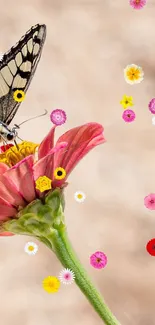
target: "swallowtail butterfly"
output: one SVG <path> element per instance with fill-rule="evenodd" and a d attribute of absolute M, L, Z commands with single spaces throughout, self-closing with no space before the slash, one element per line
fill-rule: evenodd
<path fill-rule="evenodd" d="M 16 101 L 14 95 L 15 93 L 20 96 L 17 92 L 26 94 L 25 93 L 27 90 L 34 74 L 41 56 L 42 49 L 45 41 L 46 35 L 46 26 L 37 24 L 29 29 L 25 35 L 7 52 L 5 53 L 0 61 L 0 141 L 4 141 L 5 143 L 11 140 L 15 140 L 17 133 L 16 129 L 19 127 L 16 125 L 11 129 L 9 126 L 17 111 L 21 101 Z"/>

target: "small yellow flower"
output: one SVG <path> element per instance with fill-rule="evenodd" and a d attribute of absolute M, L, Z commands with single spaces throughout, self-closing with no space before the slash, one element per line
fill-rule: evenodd
<path fill-rule="evenodd" d="M 54 174 L 55 179 L 60 180 L 65 178 L 66 176 L 66 172 L 63 168 L 59 167 L 55 169 Z"/>
<path fill-rule="evenodd" d="M 60 282 L 57 277 L 51 276 L 49 276 L 43 280 L 42 284 L 45 291 L 49 293 L 53 293 L 57 292 L 60 286 Z"/>
<path fill-rule="evenodd" d="M 124 70 L 124 75 L 126 82 L 132 85 L 135 84 L 139 83 L 143 80 L 144 76 L 144 73 L 142 68 L 134 64 L 130 64 L 132 65 L 127 65 L 127 66 Z"/>
<path fill-rule="evenodd" d="M 36 180 L 35 184 L 36 182 L 36 189 L 40 190 L 40 192 L 43 192 L 52 188 L 51 184 L 52 182 L 52 180 L 45 176 L 41 176 Z"/>
<path fill-rule="evenodd" d="M 135 105 L 133 103 L 133 97 L 132 96 L 128 96 L 124 95 L 121 101 L 120 102 L 120 103 L 123 107 L 125 109 L 130 106 L 131 106 Z"/>
<path fill-rule="evenodd" d="M 17 89 L 14 93 L 13 96 L 14 100 L 18 102 L 22 102 L 25 98 L 25 94 L 24 91 L 20 90 Z"/>

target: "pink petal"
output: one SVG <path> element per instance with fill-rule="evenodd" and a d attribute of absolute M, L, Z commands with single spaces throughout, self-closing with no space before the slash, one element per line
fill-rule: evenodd
<path fill-rule="evenodd" d="M 14 236 L 14 234 L 9 232 L 2 232 L 4 233 L 0 233 L 0 236 Z"/>
<path fill-rule="evenodd" d="M 46 156 L 54 146 L 54 135 L 56 126 L 54 126 L 49 132 L 47 136 L 44 139 L 39 146 L 38 151 L 38 159 L 40 159 Z"/>
<path fill-rule="evenodd" d="M 63 150 L 63 148 L 67 147 L 68 144 L 65 142 L 61 143 L 60 143 L 51 150 L 50 153 L 43 158 L 38 161 L 34 166 L 33 169 L 33 174 L 35 182 L 40 176 L 48 176 L 51 180 L 53 175 L 54 169 L 54 157 L 56 152 Z M 37 192 L 40 197 L 40 191 L 37 191 Z"/>
<path fill-rule="evenodd" d="M 9 169 L 6 173 L 8 178 L 12 180 L 12 181 L 15 185 L 17 190 L 23 198 L 25 200 L 28 202 L 30 202 L 34 200 L 36 196 L 35 188 L 34 184 L 33 173 L 32 167 L 33 167 L 34 160 L 32 155 L 25 158 L 13 167 Z"/>
<path fill-rule="evenodd" d="M 17 210 L 10 204 L 2 198 L 0 198 L 0 220 L 2 221 L 6 221 L 10 218 L 8 217 L 12 217 L 16 215 L 17 214 Z"/>
<path fill-rule="evenodd" d="M 12 180 L 8 175 L 8 171 L 2 175 L 0 175 L 0 197 L 4 199 L 12 205 L 17 207 L 20 206 L 24 206 L 25 204 L 25 202 L 22 196 L 18 190 L 15 184 Z"/>
<path fill-rule="evenodd" d="M 82 126 L 74 128 L 70 130 L 61 136 L 58 140 L 56 145 L 60 142 L 64 141 L 69 143 L 68 144 L 67 148 L 63 149 L 62 152 L 57 152 L 55 155 L 55 162 L 54 169 L 58 167 L 61 167 L 65 169 L 68 177 L 68 176 L 72 170 L 83 157 L 92 149 L 98 145 L 105 142 L 106 141 L 103 135 L 103 126 L 97 123 L 89 123 Z M 54 183 L 55 184 L 56 180 Z"/>
<path fill-rule="evenodd" d="M 0 174 L 2 174 L 8 170 L 9 168 L 6 164 L 2 163 L 0 163 Z"/>

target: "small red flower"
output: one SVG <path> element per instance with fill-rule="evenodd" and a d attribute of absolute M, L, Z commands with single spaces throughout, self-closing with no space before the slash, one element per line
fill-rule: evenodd
<path fill-rule="evenodd" d="M 147 242 L 146 249 L 150 255 L 155 256 L 155 238 L 151 239 L 148 243 Z"/>

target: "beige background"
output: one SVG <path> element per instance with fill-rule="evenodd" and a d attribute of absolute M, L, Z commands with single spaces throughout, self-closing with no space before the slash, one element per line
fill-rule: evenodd
<path fill-rule="evenodd" d="M 45 23 L 47 27 L 47 38 L 41 60 L 25 101 L 21 106 L 13 122 L 20 123 L 26 118 L 42 113 L 45 108 L 50 112 L 53 108 L 61 107 L 67 112 L 68 122 L 57 130 L 57 136 L 71 128 L 93 120 L 104 124 L 107 143 L 94 149 L 78 166 L 71 175 L 69 179 L 70 184 L 66 190 L 66 221 L 70 238 L 81 260 L 111 309 L 122 325 L 155 325 L 154 309 L 155 293 L 155 257 L 151 257 L 145 250 L 146 243 L 155 236 L 155 212 L 145 209 L 143 203 L 144 196 L 155 191 L 155 131 L 147 105 L 150 99 L 155 96 L 155 6 L 153 0 L 141 11 L 134 11 L 125 0 L 31 0 L 23 1 L 1 0 L 0 39 L 0 52 L 7 51 L 35 23 Z M 54 255 L 43 245 L 39 243 L 39 251 L 33 258 L 24 252 L 24 245 L 31 237 L 16 236 L 11 238 L 0 238 L 0 324 L 5 325 L 98 325 L 103 324 L 75 284 L 68 287 L 62 286 L 58 294 L 50 295 L 43 291 L 41 284 L 43 278 L 49 275 L 57 276 L 62 267 Z M 39 142 L 51 127 L 49 116 L 24 124 L 19 134 L 22 138 Z M 146 79 L 140 84 L 131 86 L 124 81 L 123 68 L 132 62 L 143 67 Z M 133 96 L 137 118 L 133 124 L 126 124 L 121 117 L 123 111 L 119 103 L 124 94 Z M 108 266 L 102 271 L 93 269 L 89 264 L 89 255 L 97 250 L 103 250 L 108 256 Z M 79 204 L 73 199 L 76 190 L 83 190 L 88 197 L 83 204 Z"/>

